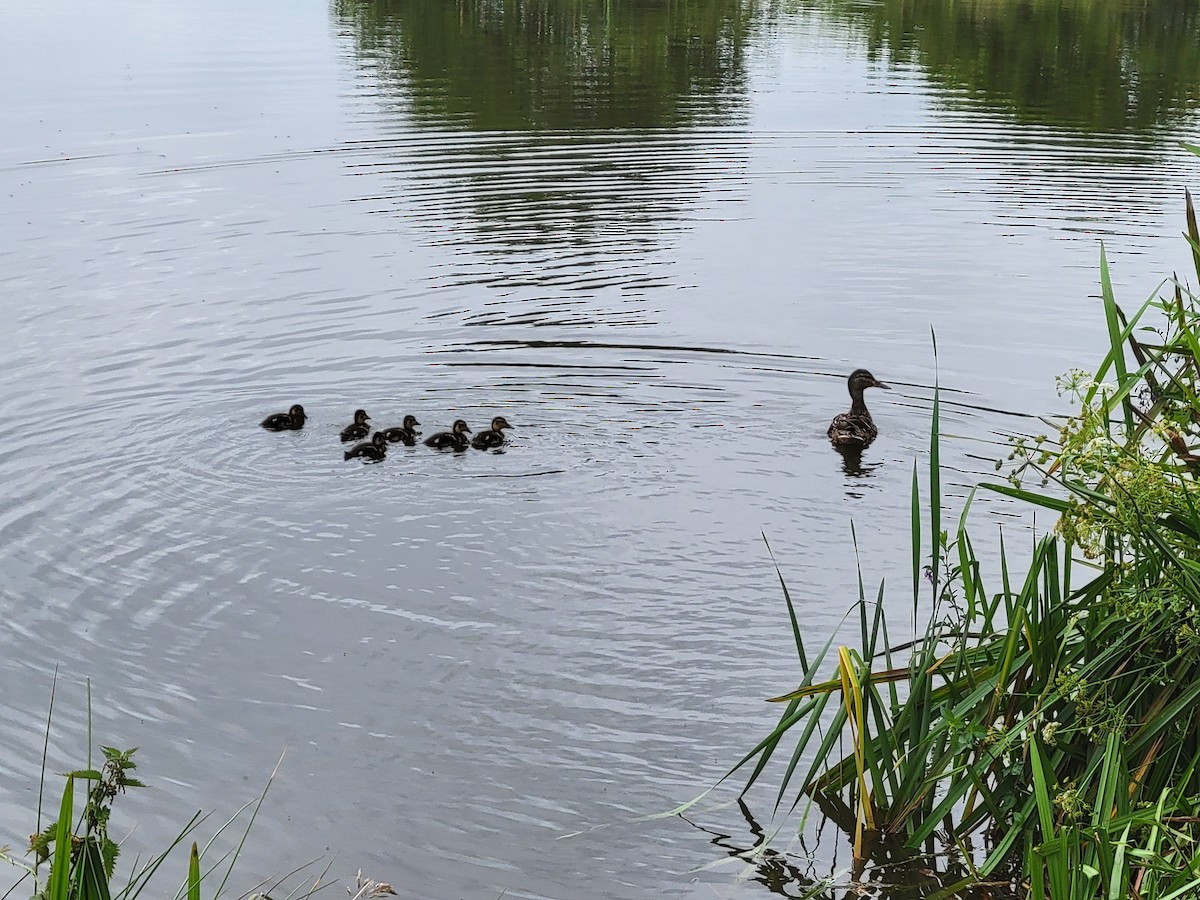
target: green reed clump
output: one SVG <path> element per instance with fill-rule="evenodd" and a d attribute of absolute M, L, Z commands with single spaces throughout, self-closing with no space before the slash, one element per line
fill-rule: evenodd
<path fill-rule="evenodd" d="M 145 787 L 143 783 L 129 773 L 136 770 L 135 749 L 102 748 L 104 763 L 97 770 L 89 760 L 86 767 L 65 773 L 57 819 L 31 836 L 29 846 L 32 865 L 13 855 L 7 847 L 0 847 L 0 858 L 25 873 L 3 896 L 8 897 L 23 881 L 31 881 L 30 896 L 35 900 L 133 900 L 154 881 L 156 895 L 201 900 L 201 882 L 209 883 L 205 892 L 218 898 L 226 885 L 275 775 L 274 771 L 261 793 L 220 826 L 202 849 L 193 841 L 183 884 L 164 895 L 159 874 L 164 861 L 206 818 L 197 812 L 160 851 L 141 864 L 135 861 L 131 874 L 120 880 L 115 875 L 120 846 L 109 836 L 109 824 L 115 800 L 129 788 Z M 201 862 L 207 850 L 247 810 L 251 811 L 237 846 L 212 865 L 202 869 Z M 376 896 L 380 884 L 359 878 L 359 896 Z M 82 811 L 77 814 L 75 795 L 77 784 L 89 784 Z M 308 897 L 321 887 L 320 878 L 306 890 L 288 892 L 290 896 Z M 243 896 L 262 897 L 282 884 L 283 879 L 261 886 L 265 892 Z M 49 861 L 49 872 L 43 879 L 42 868 Z M 308 866 L 311 862 L 288 874 L 287 879 Z M 89 742 L 90 746 L 90 690 L 89 686 Z M 51 720 L 55 693 L 51 692 Z M 43 760 L 42 783 L 47 779 Z M 50 723 L 48 719 L 46 740 L 48 745 Z M 364 894 L 364 883 L 371 888 Z"/>
<path fill-rule="evenodd" d="M 120 846 L 109 837 L 109 822 L 116 797 L 132 787 L 144 787 L 144 783 L 128 774 L 138 766 L 133 759 L 136 748 L 125 750 L 103 746 L 104 763 L 100 769 L 89 767 L 66 773 L 58 818 L 30 837 L 29 852 L 35 860 L 31 866 L 10 855 L 7 848 L 0 848 L 0 856 L 26 873 L 33 880 L 32 897 L 36 900 L 107 900 L 136 897 L 148 883 L 166 857 L 200 821 L 199 815 L 193 817 L 162 853 L 136 871 L 121 889 L 114 884 L 114 874 Z M 190 900 L 198 900 L 199 883 L 198 848 L 192 843 L 192 860 L 184 887 Z M 77 818 L 75 812 L 75 792 L 77 781 L 89 784 L 83 811 Z M 39 880 L 40 867 L 49 860 L 50 867 L 44 883 Z"/>
<path fill-rule="evenodd" d="M 60 818 L 30 838 L 30 850 L 39 865 L 54 855 L 49 883 L 36 896 L 42 900 L 63 896 L 84 897 L 106 897 L 120 847 L 108 835 L 108 823 L 115 797 L 130 787 L 143 787 L 142 782 L 128 774 L 137 767 L 132 757 L 137 748 L 126 750 L 102 747 L 105 763 L 100 770 L 89 768 L 68 773 Z M 78 832 L 72 831 L 73 797 L 76 779 L 91 782 Z"/>
<path fill-rule="evenodd" d="M 956 849 L 973 871 L 935 896 L 948 896 L 980 881 L 1005 882 L 1019 896 L 1065 900 L 1186 897 L 1200 894 L 1200 456 L 1192 451 L 1200 442 L 1200 297 L 1180 279 L 1170 279 L 1130 317 L 1116 304 L 1102 252 L 1101 284 L 1110 348 L 1094 374 L 1071 373 L 1060 384 L 1079 405 L 1055 437 L 1016 443 L 1011 483 L 984 486 L 1057 513 L 1056 531 L 1039 539 L 1020 566 L 1000 538 L 998 584 L 988 588 L 965 525 L 970 499 L 953 531 L 942 529 L 936 398 L 925 505 L 913 469 L 913 621 L 928 608 L 923 635 L 904 644 L 890 638 L 882 611 L 883 586 L 872 603 L 860 587 L 858 647 L 825 648 L 808 660 L 786 585 L 784 589 L 803 675 L 800 687 L 774 700 L 787 704 L 778 724 L 731 772 L 755 762 L 745 790 L 755 783 L 785 739 L 794 743 L 776 795 L 776 810 L 812 803 L 854 838 L 856 859 L 864 860 L 879 837 L 895 837 L 927 853 L 941 846 Z M 1200 281 L 1200 238 L 1191 196 L 1187 197 L 1187 233 Z"/>

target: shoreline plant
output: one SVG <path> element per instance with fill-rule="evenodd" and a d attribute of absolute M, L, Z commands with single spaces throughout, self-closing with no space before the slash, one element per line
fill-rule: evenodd
<path fill-rule="evenodd" d="M 1059 385 L 1079 406 L 1055 436 L 1015 442 L 1011 480 L 983 488 L 1055 513 L 1057 524 L 1019 568 L 1001 533 L 996 584 L 987 584 L 966 525 L 974 491 L 951 530 L 943 528 L 939 456 L 939 406 L 936 390 L 924 501 L 915 465 L 912 494 L 912 620 L 927 623 L 915 641 L 893 641 L 883 611 L 883 585 L 871 601 L 860 583 L 857 647 L 826 645 L 810 660 L 787 587 L 781 580 L 803 678 L 796 689 L 773 699 L 785 706 L 777 725 L 725 777 L 752 765 L 742 795 L 758 782 L 771 759 L 791 745 L 775 795 L 775 814 L 817 809 L 854 839 L 853 881 L 859 880 L 879 846 L 902 845 L 914 853 L 954 855 L 959 873 L 922 897 L 1013 895 L 1041 900 L 1167 900 L 1200 896 L 1200 460 L 1200 295 L 1176 276 L 1166 281 L 1130 316 L 1117 306 L 1102 248 L 1099 279 L 1110 347 L 1093 374 L 1071 372 Z M 1200 234 L 1190 193 L 1186 198 L 1187 238 L 1200 284 Z"/>
<path fill-rule="evenodd" d="M 202 847 L 193 840 L 183 883 L 164 894 L 162 867 L 170 855 L 193 834 L 208 816 L 197 811 L 168 842 L 165 848 L 140 864 L 136 859 L 124 882 L 115 878 L 120 847 L 110 836 L 109 825 L 115 799 L 128 789 L 146 786 L 131 774 L 137 767 L 134 757 L 137 749 L 100 748 L 105 762 L 97 769 L 92 765 L 91 704 L 90 684 L 88 690 L 88 761 L 84 768 L 62 773 L 64 781 L 57 819 L 43 828 L 40 821 L 47 774 L 44 747 L 39 795 L 38 828 L 28 841 L 32 864 L 14 856 L 8 847 L 0 847 L 0 858 L 24 873 L 0 898 L 10 897 L 27 878 L 32 881 L 30 896 L 35 900 L 134 900 L 154 882 L 154 894 L 182 900 L 201 900 L 201 883 L 217 882 L 210 895 L 219 898 L 227 884 L 280 765 L 272 772 L 261 792 L 221 825 Z M 249 809 L 250 815 L 234 848 L 226 852 L 213 864 L 202 868 L 203 858 L 216 842 Z M 280 878 L 261 883 L 243 897 L 262 898 L 314 863 L 310 861 Z M 354 897 L 374 897 L 390 892 L 390 884 L 363 879 L 360 872 Z M 308 898 L 327 884 L 323 882 L 328 865 L 312 885 L 288 891 L 287 897 Z M 57 683 L 56 673 L 46 726 L 46 743 L 48 747 Z M 79 784 L 88 784 L 83 810 L 77 811 L 75 793 Z M 50 868 L 43 881 L 42 868 L 48 862 Z"/>

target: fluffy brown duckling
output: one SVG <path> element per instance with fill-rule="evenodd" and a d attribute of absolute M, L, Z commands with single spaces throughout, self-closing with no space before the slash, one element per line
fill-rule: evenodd
<path fill-rule="evenodd" d="M 471 431 L 464 420 L 459 419 L 454 422 L 450 432 L 441 432 L 433 435 L 425 441 L 426 446 L 441 450 L 446 449 L 452 449 L 456 451 L 465 451 L 469 445 L 469 440 L 465 435 Z"/>
<path fill-rule="evenodd" d="M 386 458 L 387 439 L 382 432 L 376 432 L 370 441 L 360 443 L 344 453 L 344 459 L 360 458 L 377 461 Z"/>
<path fill-rule="evenodd" d="M 385 429 L 381 432 L 389 442 L 397 442 L 402 443 L 406 446 L 415 446 L 418 433 L 414 428 L 421 423 L 412 415 L 405 415 L 402 426 Z"/>
<path fill-rule="evenodd" d="M 271 431 L 298 430 L 302 428 L 306 420 L 306 416 L 303 406 L 299 404 L 292 405 L 287 413 L 276 413 L 265 418 L 260 426 Z"/>
<path fill-rule="evenodd" d="M 353 440 L 358 440 L 366 437 L 370 432 L 370 428 L 367 424 L 370 418 L 364 410 L 359 409 L 354 412 L 354 422 L 341 431 L 340 437 L 342 442 L 347 442 Z"/>
<path fill-rule="evenodd" d="M 871 386 L 890 390 L 889 386 L 879 381 L 866 369 L 857 369 L 848 377 L 848 387 L 852 402 L 849 412 L 840 414 L 832 420 L 827 433 L 835 447 L 848 449 L 853 448 L 864 448 L 870 445 L 878 435 L 878 430 L 865 404 L 863 397 L 864 391 Z"/>
<path fill-rule="evenodd" d="M 502 447 L 505 441 L 503 429 L 512 427 L 503 416 L 498 416 L 493 419 L 489 430 L 476 434 L 470 443 L 475 449 L 484 450 Z"/>

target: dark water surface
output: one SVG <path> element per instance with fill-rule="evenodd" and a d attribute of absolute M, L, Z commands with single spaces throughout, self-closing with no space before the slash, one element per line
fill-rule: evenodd
<path fill-rule="evenodd" d="M 138 747 L 149 789 L 120 800 L 115 823 L 139 822 L 126 854 L 155 847 L 198 806 L 227 816 L 259 790 L 284 748 L 288 752 L 242 859 L 239 890 L 315 857 L 335 856 L 333 875 L 363 871 L 422 898 L 763 897 L 754 870 L 700 868 L 755 838 L 735 808 L 702 808 L 694 818 L 726 840 L 676 819 L 634 823 L 706 788 L 775 721 L 764 699 L 798 679 L 780 591 L 759 533 L 767 533 L 814 643 L 830 635 L 857 594 L 852 519 L 868 584 L 887 576 L 898 622 L 905 623 L 912 460 L 925 458 L 934 376 L 930 329 L 937 329 L 951 514 L 1000 453 L 996 433 L 1043 427 L 1014 413 L 1059 412 L 1054 375 L 1094 361 L 1104 341 L 1096 297 L 1099 240 L 1107 244 L 1119 297 L 1132 305 L 1189 262 L 1181 239 L 1183 187 L 1200 187 L 1200 163 L 1176 145 L 1198 135 L 1200 16 L 1194 4 L 996 3 L 494 3 L 418 0 L 82 4 L 0 8 L 0 349 L 0 605 L 0 843 L 20 847 L 33 829 L 43 725 L 54 666 L 62 679 L 49 768 L 79 766 L 85 742 L 84 679 L 92 679 L 96 742 Z M 360 405 L 386 426 L 413 412 L 430 432 L 461 416 L 478 429 L 499 412 L 516 426 L 507 453 L 448 456 L 396 447 L 382 465 L 343 463 L 337 432 Z M 852 475 L 826 444 L 825 424 L 847 405 L 844 377 L 861 364 L 897 388 L 870 397 L 882 435 Z M 312 417 L 301 433 L 267 434 L 256 423 L 298 401 Z M 977 511 L 977 543 L 986 545 L 1019 510 L 986 502 Z M 752 813 L 771 819 L 765 793 Z"/>

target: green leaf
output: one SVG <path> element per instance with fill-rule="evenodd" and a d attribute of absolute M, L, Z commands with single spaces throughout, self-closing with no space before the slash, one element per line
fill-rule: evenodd
<path fill-rule="evenodd" d="M 51 822 L 40 834 L 32 835 L 30 839 L 29 852 L 35 855 L 35 862 L 39 864 L 49 858 L 52 846 L 57 834 L 57 822 Z"/>
<path fill-rule="evenodd" d="M 196 842 L 193 842 L 191 848 L 188 872 L 187 885 L 187 900 L 200 900 L 200 871 L 198 847 Z"/>
<path fill-rule="evenodd" d="M 115 864 L 120 852 L 120 846 L 106 836 L 101 843 L 101 848 L 103 860 L 103 867 L 106 878 L 111 881 L 115 868 Z"/>
<path fill-rule="evenodd" d="M 77 864 L 79 872 L 77 879 L 78 891 L 77 900 L 111 900 L 109 886 L 101 851 L 96 842 L 90 839 L 85 841 L 82 847 Z"/>
<path fill-rule="evenodd" d="M 68 775 L 60 806 L 60 811 L 57 823 L 48 889 L 49 900 L 67 900 L 70 889 L 70 875 L 72 852 L 72 838 L 71 825 L 73 814 L 74 777 Z"/>
<path fill-rule="evenodd" d="M 1071 502 L 1063 499 L 1041 494 L 999 483 L 983 482 L 980 487 L 1020 500 L 1050 509 L 1060 513 L 1065 512 L 1071 508 Z"/>

